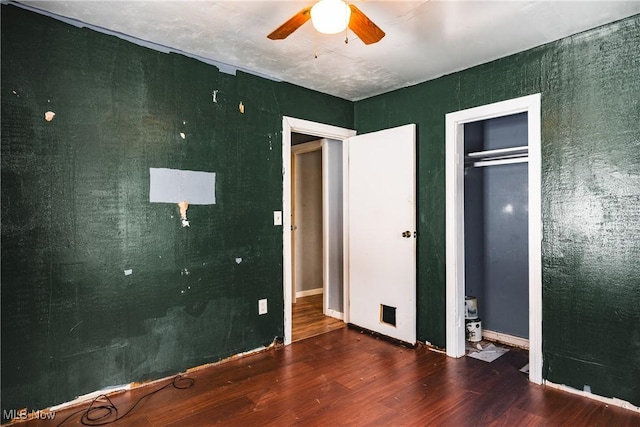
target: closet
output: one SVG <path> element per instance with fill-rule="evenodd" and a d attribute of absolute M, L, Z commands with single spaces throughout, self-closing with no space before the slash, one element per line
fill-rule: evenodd
<path fill-rule="evenodd" d="M 529 327 L 528 205 L 528 145 L 527 112 L 464 124 L 464 239 L 465 255 L 465 295 L 476 297 L 484 337 L 498 334 L 528 339 Z"/>

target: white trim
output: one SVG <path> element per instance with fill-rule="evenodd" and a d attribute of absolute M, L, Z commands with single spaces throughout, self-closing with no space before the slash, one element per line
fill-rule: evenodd
<path fill-rule="evenodd" d="M 304 297 L 316 295 L 323 294 L 323 289 L 322 287 L 320 288 L 311 289 L 299 291 L 296 292 L 296 298 L 302 298 Z"/>
<path fill-rule="evenodd" d="M 489 330 L 483 329 L 482 331 L 482 335 L 485 339 L 498 342 L 515 347 L 526 349 L 529 350 L 529 340 L 525 338 L 518 337 L 513 335 L 497 332 Z"/>
<path fill-rule="evenodd" d="M 464 124 L 524 112 L 528 112 L 528 126 L 529 165 L 528 170 L 529 206 L 529 359 L 530 367 L 529 380 L 538 384 L 542 383 L 542 302 L 541 251 L 542 229 L 541 206 L 541 166 L 540 93 L 523 97 L 451 113 L 446 115 L 446 145 L 445 149 L 446 179 L 446 341 L 447 356 L 460 357 L 465 354 L 464 313 L 464 262 L 456 262 L 464 257 L 464 228 L 459 226 L 464 223 L 464 183 L 463 179 L 464 157 Z"/>
<path fill-rule="evenodd" d="M 343 162 L 343 316 L 344 323 L 350 323 L 350 295 L 349 288 L 350 284 L 349 277 L 350 259 L 349 255 L 350 251 L 349 240 L 349 199 L 349 139 L 343 140 L 343 154 L 342 158 Z"/>
<path fill-rule="evenodd" d="M 87 403 L 89 401 L 93 400 L 97 397 L 103 395 L 110 396 L 117 393 L 130 390 L 137 387 L 133 386 L 134 382 L 129 384 L 109 387 L 82 395 L 74 399 L 51 407 L 46 409 L 49 412 L 57 412 L 63 409 Z M 148 383 L 139 384 L 141 386 L 146 386 L 153 383 L 166 380 L 168 378 L 163 378 L 161 379 L 152 381 Z"/>
<path fill-rule="evenodd" d="M 570 393 L 605 403 L 606 404 L 623 408 L 632 411 L 640 413 L 640 407 L 634 405 L 627 401 L 621 399 L 615 398 L 610 398 L 602 396 L 588 392 L 579 390 L 565 385 L 561 385 L 553 383 L 549 381 L 545 380 L 544 382 L 544 386 L 555 389 Z"/>
<path fill-rule="evenodd" d="M 291 131 L 319 137 L 344 141 L 357 133 L 353 130 L 347 129 L 290 117 L 283 116 L 282 144 L 283 182 L 283 204 L 282 208 L 283 216 L 283 280 L 284 302 L 284 344 L 287 345 L 291 343 L 292 334 L 291 330 L 292 322 L 292 306 L 293 293 L 292 286 L 291 243 Z M 348 307 L 345 300 L 344 311 Z M 345 290 L 348 284 L 344 283 Z"/>
<path fill-rule="evenodd" d="M 344 313 L 341 313 L 337 311 L 331 309 L 327 309 L 325 315 L 332 317 L 339 320 L 344 320 Z"/>
<path fill-rule="evenodd" d="M 323 294 L 323 314 L 327 314 L 329 303 L 330 292 L 328 291 L 331 285 L 329 282 L 330 272 L 330 264 L 328 261 L 330 258 L 330 237 L 333 232 L 329 214 L 331 201 L 329 195 L 330 179 L 330 174 L 328 169 L 329 163 L 329 148 L 328 150 L 326 139 L 320 141 L 321 146 L 322 166 L 322 230 L 323 254 L 322 277 L 323 288 L 328 290 Z"/>
<path fill-rule="evenodd" d="M 283 179 L 283 204 L 282 209 L 283 239 L 283 275 L 284 297 L 284 344 L 287 345 L 291 343 L 292 333 L 292 314 L 293 292 L 292 285 L 293 281 L 292 272 L 291 211 L 291 127 L 288 122 L 286 117 L 283 117 L 282 147 Z"/>
<path fill-rule="evenodd" d="M 528 168 L 529 223 L 529 339 L 530 349 L 529 353 L 530 371 L 529 379 L 536 384 L 542 384 L 543 357 L 542 352 L 542 331 L 543 325 L 542 312 L 542 217 L 541 176 L 542 172 L 541 163 L 541 94 L 528 96 L 529 102 L 527 106 L 528 118 L 529 161 Z"/>

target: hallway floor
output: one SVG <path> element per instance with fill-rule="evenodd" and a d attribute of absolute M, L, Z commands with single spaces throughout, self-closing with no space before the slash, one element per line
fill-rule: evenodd
<path fill-rule="evenodd" d="M 323 314 L 323 294 L 309 296 L 298 298 L 293 306 L 292 313 L 292 342 L 294 342 L 345 327 L 347 325 L 340 320 L 334 318 Z"/>

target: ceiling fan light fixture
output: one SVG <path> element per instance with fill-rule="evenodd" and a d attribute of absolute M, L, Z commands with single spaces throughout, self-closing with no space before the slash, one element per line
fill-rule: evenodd
<path fill-rule="evenodd" d="M 342 0 L 319 0 L 311 9 L 311 18 L 314 28 L 319 32 L 326 34 L 335 34 L 344 31 L 347 27 L 349 23 L 351 12 L 350 7 Z"/>

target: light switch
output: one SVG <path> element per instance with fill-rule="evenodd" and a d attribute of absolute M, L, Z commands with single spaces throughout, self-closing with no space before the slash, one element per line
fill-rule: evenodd
<path fill-rule="evenodd" d="M 274 221 L 274 225 L 282 225 L 282 212 L 280 211 L 274 211 L 273 214 Z"/>
<path fill-rule="evenodd" d="M 267 299 L 260 299 L 258 302 L 258 314 L 261 315 L 267 314 L 268 310 Z"/>

